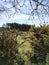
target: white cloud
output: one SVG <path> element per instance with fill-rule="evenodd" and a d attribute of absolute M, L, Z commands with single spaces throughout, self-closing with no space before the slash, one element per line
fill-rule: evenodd
<path fill-rule="evenodd" d="M 35 23 L 36 27 L 37 25 L 38 27 L 40 22 L 37 16 L 35 16 L 35 19 L 29 19 L 31 20 L 28 19 L 30 15 L 20 14 L 15 14 L 15 15 L 10 17 L 10 19 L 7 15 L 5 16 L 4 14 L 0 16 L 0 28 L 4 23 L 11 22 L 22 23 L 20 24 L 25 23 L 25 25 L 27 21 L 27 24 L 32 24 L 32 21 L 34 25 Z M 45 17 L 45 18 L 46 23 L 49 19 L 48 17 Z M 44 19 L 41 19 L 41 21 L 42 23 Z M 32 17 L 32 16 L 31 15 L 31 17 Z"/>
<path fill-rule="evenodd" d="M 11 19 L 28 19 L 29 17 L 29 15 L 22 14 L 18 14 L 18 15 L 11 16 Z"/>
<path fill-rule="evenodd" d="M 19 24 L 19 22 L 22 23 L 20 21 L 26 20 L 24 21 L 28 20 L 29 16 L 30 15 L 18 14 L 17 16 L 17 14 L 13 16 L 12 15 L 9 19 L 8 15 L 4 15 L 4 14 L 0 16 L 0 27 L 4 24 L 2 23 L 13 22 L 17 22 L 17 20 Z"/>

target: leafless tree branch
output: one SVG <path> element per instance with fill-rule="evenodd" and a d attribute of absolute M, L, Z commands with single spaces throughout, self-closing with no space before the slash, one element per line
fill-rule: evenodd
<path fill-rule="evenodd" d="M 17 13 L 15 12 L 23 13 L 21 14 L 26 14 L 34 16 L 34 14 L 37 14 L 37 16 L 40 15 L 44 15 L 42 14 L 47 15 L 49 15 L 49 0 L 1 0 L 0 3 L 0 14 L 2 11 L 2 13 L 6 12 L 5 13 L 12 14 L 12 15 Z M 13 13 L 12 11 L 12 7 L 14 11 Z M 34 4 L 35 2 L 35 6 Z M 1 4 L 2 4 L 2 5 L 1 6 Z M 24 9 L 24 10 L 23 11 L 23 9 Z M 26 11 L 26 9 L 27 9 L 27 10 Z M 8 12 L 9 12 L 10 13 L 8 13 Z"/>

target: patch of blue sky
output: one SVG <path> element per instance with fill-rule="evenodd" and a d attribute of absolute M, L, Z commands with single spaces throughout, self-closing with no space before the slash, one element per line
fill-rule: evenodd
<path fill-rule="evenodd" d="M 33 15 L 30 15 L 32 10 L 30 6 L 29 1 L 27 0 L 25 1 L 25 5 L 20 9 L 22 13 L 22 14 L 19 13 L 14 15 L 14 17 L 13 17 L 13 13 L 15 12 L 15 9 L 14 8 L 10 8 L 10 7 L 12 7 L 12 4 L 11 3 L 9 3 L 9 0 L 7 0 L 8 2 L 6 3 L 3 2 L 3 0 L 0 0 L 0 7 L 5 6 L 6 8 L 10 8 L 9 10 L 8 9 L 6 13 L 3 12 L 3 14 L 1 13 L 1 16 L 0 16 L 0 28 L 4 23 L 11 22 L 12 23 L 12 22 L 20 23 L 20 24 L 31 24 L 32 25 L 32 24 L 35 24 L 36 26 L 39 26 L 40 22 L 43 24 L 44 21 L 45 20 L 46 22 L 48 22 L 49 25 L 49 22 L 48 21 L 49 21 L 49 19 L 48 16 L 46 16 L 43 19 L 42 16 L 40 16 L 40 21 L 37 16 L 35 15 L 33 19 L 30 19 L 30 20 L 28 19 L 31 16 L 31 18 L 32 18 Z M 34 9 L 36 6 L 35 6 L 35 3 L 33 2 L 33 5 L 32 5 L 34 10 Z M 8 18 L 9 13 L 12 14 L 12 16 L 10 18 Z M 19 5 L 18 4 L 16 9 L 17 10 L 17 8 L 19 8 Z M 39 10 L 41 10 L 41 6 L 39 6 Z M 20 2 L 20 4 L 22 5 L 23 2 Z M 27 13 L 27 15 L 25 13 Z M 21 0 L 18 1 L 21 1 Z M 5 14 L 6 14 L 6 17 Z M 9 12 L 7 13 L 7 12 Z M 5 0 L 4 0 L 5 1 Z"/>

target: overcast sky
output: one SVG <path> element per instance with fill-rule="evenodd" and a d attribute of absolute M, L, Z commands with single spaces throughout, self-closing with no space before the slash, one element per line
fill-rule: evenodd
<path fill-rule="evenodd" d="M 10 22 L 8 23 L 13 22 L 14 22 L 22 24 L 32 24 L 30 25 L 34 24 L 36 25 L 36 26 L 40 24 L 40 23 L 37 17 L 33 20 L 32 17 L 31 19 L 29 15 L 21 14 L 17 14 L 15 15 L 10 17 L 3 15 L 0 16 L 0 27 L 5 23 Z"/>
<path fill-rule="evenodd" d="M 39 26 L 40 23 L 44 24 L 43 23 L 45 19 L 45 22 L 48 22 L 49 20 L 48 16 L 43 17 L 45 18 L 40 17 L 40 19 L 36 16 L 34 16 L 34 19 L 30 14 L 29 16 L 30 13 L 28 9 L 24 6 L 21 10 L 22 12 L 26 12 L 27 10 L 28 14 L 27 15 L 22 13 L 21 15 L 20 13 L 13 15 L 15 16 L 11 15 L 10 17 L 9 13 L 14 13 L 15 12 L 14 8 L 10 9 L 8 13 L 3 12 L 5 13 L 0 12 L 0 27 L 5 23 L 10 22 L 14 22 L 22 24 L 32 24 L 30 25 L 35 24 L 37 26 Z M 4 0 L 0 0 L 0 8 L 3 6 L 7 7 L 11 7 L 12 5 L 9 3 L 7 3 L 7 4 L 2 1 Z M 25 3 L 27 7 L 29 5 L 28 0 L 26 0 L 26 3 Z M 35 7 L 35 4 L 32 5 Z M 22 3 L 21 2 L 21 4 L 22 4 Z M 18 5 L 18 7 L 19 7 L 19 6 Z"/>

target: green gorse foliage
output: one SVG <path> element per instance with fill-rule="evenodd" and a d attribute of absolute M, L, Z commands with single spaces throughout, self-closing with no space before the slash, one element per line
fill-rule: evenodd
<path fill-rule="evenodd" d="M 14 29 L 8 29 L 4 31 L 1 31 L 0 34 L 0 65 L 47 65 L 48 64 L 49 65 L 49 57 L 48 59 L 49 55 L 49 25 L 45 26 L 44 25 L 39 27 L 34 27 L 36 26 L 32 25 L 29 30 L 25 31 Z"/>

